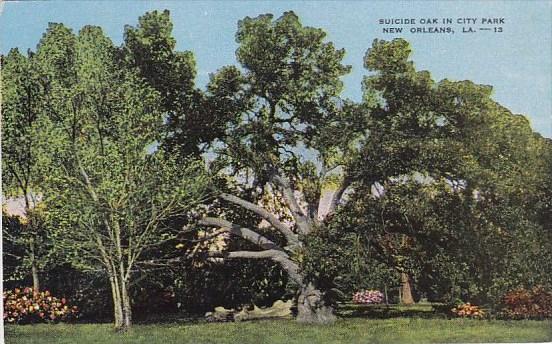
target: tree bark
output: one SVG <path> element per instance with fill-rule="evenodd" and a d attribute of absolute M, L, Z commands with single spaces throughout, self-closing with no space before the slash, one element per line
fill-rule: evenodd
<path fill-rule="evenodd" d="M 325 324 L 334 322 L 336 318 L 333 307 L 327 305 L 323 297 L 323 293 L 319 290 L 310 282 L 305 284 L 304 279 L 299 270 L 299 266 L 288 257 L 284 252 L 276 250 L 266 250 L 262 251 L 235 251 L 223 253 L 222 257 L 229 259 L 249 258 L 250 259 L 270 259 L 278 263 L 287 273 L 290 278 L 300 286 L 297 295 L 297 308 L 298 312 L 296 321 L 300 322 L 307 323 Z"/>
<path fill-rule="evenodd" d="M 33 294 L 35 295 L 39 293 L 40 287 L 39 273 L 35 254 L 35 244 L 33 239 L 30 244 L 30 252 L 31 270 L 33 285 Z"/>
<path fill-rule="evenodd" d="M 401 278 L 401 284 L 402 296 L 401 303 L 405 305 L 410 305 L 414 304 L 414 300 L 412 296 L 410 280 L 409 275 L 405 272 L 401 272 L 400 276 Z"/>
<path fill-rule="evenodd" d="M 129 278 L 127 272 L 130 271 L 132 259 L 129 258 L 128 265 L 125 270 L 125 265 L 123 261 L 123 253 L 121 239 L 121 229 L 119 223 L 111 216 L 108 218 L 104 216 L 102 220 L 105 226 L 112 237 L 111 238 L 114 242 L 116 250 L 116 255 L 115 259 L 109 258 L 100 237 L 96 236 L 96 241 L 109 277 L 112 293 L 114 308 L 114 322 L 115 328 L 119 331 L 126 331 L 132 324 L 132 312 L 129 291 Z M 88 175 L 84 169 L 79 159 L 77 159 L 79 171 L 87 190 L 93 201 L 100 205 L 101 204 Z"/>
<path fill-rule="evenodd" d="M 227 229 L 231 234 L 238 236 L 255 244 L 266 250 L 278 250 L 283 251 L 277 244 L 265 237 L 261 235 L 254 231 L 244 227 L 239 226 L 221 218 L 205 217 L 197 222 L 202 225 L 219 227 Z"/>
<path fill-rule="evenodd" d="M 123 315 L 121 297 L 119 289 L 116 280 L 116 276 L 109 276 L 112 293 L 112 295 L 114 310 L 114 325 L 116 329 L 120 329 L 123 325 Z"/>
<path fill-rule="evenodd" d="M 33 283 L 33 294 L 38 294 L 40 290 L 40 283 L 39 279 L 38 268 L 35 260 L 33 259 L 31 267 Z"/>
<path fill-rule="evenodd" d="M 350 178 L 346 177 L 345 177 L 338 188 L 332 195 L 332 196 L 327 214 L 327 215 L 332 216 L 335 211 L 340 201 L 341 201 L 346 190 L 351 184 L 351 182 Z"/>
<path fill-rule="evenodd" d="M 115 264 L 110 263 L 107 267 L 108 274 L 112 293 L 114 321 L 114 326 L 117 331 L 123 332 L 129 329 L 132 324 L 132 313 L 129 290 L 130 285 L 124 274 L 124 270 L 119 270 Z"/>
<path fill-rule="evenodd" d="M 288 242 L 288 245 L 299 245 L 298 236 L 285 224 L 279 220 L 276 216 L 260 206 L 252 203 L 233 195 L 222 193 L 219 197 L 227 201 L 235 204 L 253 212 L 257 214 L 272 225 L 275 228 L 283 234 Z"/>
<path fill-rule="evenodd" d="M 130 299 L 128 287 L 128 283 L 127 282 L 123 280 L 122 283 L 121 289 L 123 318 L 122 330 L 126 330 L 130 328 L 132 324 L 132 312 Z"/>
<path fill-rule="evenodd" d="M 288 178 L 281 176 L 274 172 L 271 178 L 279 188 L 288 207 L 293 216 L 296 225 L 299 232 L 305 235 L 309 233 L 312 229 L 312 221 L 305 215 L 300 206 L 294 194 L 294 190 L 292 189 L 291 184 Z"/>
<path fill-rule="evenodd" d="M 110 276 L 110 282 L 112 291 L 112 295 L 114 307 L 114 326 L 117 331 L 123 332 L 127 330 L 131 327 L 132 323 L 132 311 L 129 293 L 128 283 L 117 276 Z"/>
<path fill-rule="evenodd" d="M 300 288 L 297 299 L 297 321 L 303 323 L 326 324 L 333 323 L 336 319 L 333 308 L 325 303 L 322 292 L 316 288 L 312 283 L 308 283 Z"/>

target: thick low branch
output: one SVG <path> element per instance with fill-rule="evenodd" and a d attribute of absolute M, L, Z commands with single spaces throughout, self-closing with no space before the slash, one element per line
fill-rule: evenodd
<path fill-rule="evenodd" d="M 221 235 L 221 234 L 228 233 L 228 229 L 226 228 L 222 228 L 218 230 L 217 230 L 214 232 L 204 236 L 199 239 L 180 239 L 182 240 L 193 243 L 200 243 L 211 240 Z"/>
<path fill-rule="evenodd" d="M 282 251 L 269 249 L 270 250 L 258 251 L 236 251 L 224 252 L 217 255 L 224 258 L 232 259 L 237 258 L 263 259 L 272 259 L 276 257 L 287 257 L 287 254 L 283 253 Z M 211 256 L 217 256 L 216 253 Z"/>
<path fill-rule="evenodd" d="M 297 236 L 288 226 L 283 223 L 274 215 L 262 207 L 238 197 L 227 193 L 220 194 L 220 198 L 240 206 L 255 213 L 268 222 L 276 229 L 282 233 L 286 238 L 288 245 L 293 246 L 298 245 L 299 241 Z"/>
<path fill-rule="evenodd" d="M 290 210 L 293 216 L 297 226 L 299 230 L 302 234 L 308 234 L 312 228 L 312 224 L 308 217 L 304 213 L 300 207 L 296 198 L 294 192 L 288 179 L 277 174 L 278 173 L 273 173 L 271 178 L 279 187 L 282 192 L 284 199 Z"/>
<path fill-rule="evenodd" d="M 297 283 L 300 284 L 302 283 L 302 277 L 299 273 L 299 267 L 296 263 L 291 260 L 287 254 L 281 251 L 277 250 L 266 250 L 262 251 L 235 251 L 219 253 L 214 253 L 210 256 L 221 257 L 227 259 L 237 259 L 241 258 L 250 259 L 270 259 L 280 264 L 281 267 L 288 273 L 289 277 Z"/>
<path fill-rule="evenodd" d="M 284 251 L 279 246 L 269 239 L 249 229 L 232 223 L 226 220 L 218 218 L 206 217 L 198 221 L 199 224 L 209 226 L 220 227 L 225 229 L 232 234 L 233 234 L 249 241 L 257 245 L 266 250 L 272 250 Z"/>

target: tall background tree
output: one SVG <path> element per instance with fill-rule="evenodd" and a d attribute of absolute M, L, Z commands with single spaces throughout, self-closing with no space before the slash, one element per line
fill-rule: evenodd
<path fill-rule="evenodd" d="M 149 12 L 140 17 L 137 26 L 126 26 L 124 34 L 124 44 L 122 48 L 123 59 L 127 67 L 135 70 L 140 77 L 159 93 L 160 108 L 167 121 L 168 129 L 163 140 L 163 148 L 169 150 L 171 154 L 179 154 L 183 157 L 204 153 L 206 144 L 219 136 L 222 132 L 224 122 L 215 117 L 204 97 L 204 93 L 195 87 L 195 61 L 192 51 L 176 51 L 176 41 L 172 34 L 173 27 L 169 10 Z"/>
<path fill-rule="evenodd" d="M 543 266 L 540 257 L 547 249 L 548 241 L 534 245 L 542 230 L 534 220 L 535 198 L 545 174 L 541 154 L 542 138 L 534 134 L 525 118 L 514 114 L 491 99 L 491 87 L 466 81 L 454 82 L 446 80 L 435 83 L 427 71 L 416 71 L 410 58 L 411 48 L 405 40 L 399 39 L 390 42 L 377 40 L 365 55 L 365 67 L 372 72 L 364 81 L 364 102 L 369 120 L 368 135 L 346 173 L 355 183 L 350 199 L 343 208 L 340 226 L 351 228 L 362 236 L 366 245 L 379 260 L 402 273 L 403 295 L 408 295 L 411 281 L 415 278 L 421 285 L 433 279 L 436 285 L 453 287 L 460 280 L 464 292 L 483 301 L 495 300 L 506 290 L 523 283 L 517 276 L 534 276 L 534 283 L 546 283 L 546 278 L 537 271 Z M 448 274 L 448 282 L 441 278 Z"/>
<path fill-rule="evenodd" d="M 2 156 L 3 174 L 2 179 L 4 196 L 12 197 L 12 201 L 16 203 L 21 200 L 23 204 L 23 212 L 18 219 L 11 219 L 12 224 L 18 221 L 18 225 L 5 227 L 4 238 L 12 244 L 21 248 L 18 257 L 22 262 L 22 266 L 31 273 L 34 292 L 38 292 L 40 288 L 40 272 L 45 266 L 48 251 L 47 234 L 41 223 L 40 212 L 32 210 L 37 206 L 41 196 L 41 182 L 44 165 L 44 161 L 41 157 L 42 144 L 39 132 L 41 128 L 40 119 L 43 103 L 40 75 L 37 70 L 34 55 L 31 51 L 25 56 L 16 49 L 12 49 L 6 56 L 2 56 L 2 62 L 3 95 Z M 16 232 L 10 232 L 10 229 L 19 228 Z"/>

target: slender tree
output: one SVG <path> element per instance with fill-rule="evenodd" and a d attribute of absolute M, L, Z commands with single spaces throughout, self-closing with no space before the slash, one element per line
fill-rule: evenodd
<path fill-rule="evenodd" d="M 6 56 L 2 56 L 3 109 L 2 138 L 2 160 L 4 172 L 2 178 L 3 188 L 5 195 L 13 196 L 14 201 L 22 200 L 24 213 L 21 219 L 22 235 L 15 237 L 6 232 L 5 240 L 10 240 L 14 244 L 24 246 L 23 257 L 29 268 L 32 278 L 34 291 L 38 292 L 40 288 L 40 272 L 42 263 L 40 258 L 44 255 L 46 244 L 40 241 L 45 238 L 44 228 L 40 227 L 40 222 L 36 216 L 31 219 L 32 208 L 37 205 L 40 194 L 41 167 L 44 162 L 40 159 L 41 153 L 41 145 L 39 133 L 40 127 L 40 118 L 43 103 L 41 85 L 32 53 L 27 56 L 22 55 L 17 49 L 12 49 Z"/>
<path fill-rule="evenodd" d="M 45 82 L 46 120 L 42 129 L 48 148 L 46 154 L 50 162 L 49 174 L 45 179 L 47 207 L 51 222 L 63 229 L 57 238 L 58 244 L 73 253 L 73 264 L 85 269 L 102 269 L 108 277 L 112 293 L 115 327 L 123 330 L 131 326 L 132 318 L 130 291 L 135 278 L 144 273 L 144 269 L 155 263 L 147 253 L 176 238 L 176 233 L 163 224 L 174 216 L 182 216 L 195 204 L 201 201 L 205 194 L 206 178 L 202 172 L 201 163 L 192 161 L 177 166 L 174 159 L 154 148 L 161 138 L 163 123 L 163 113 L 159 106 L 159 94 L 132 70 L 123 68 L 116 49 L 98 27 L 85 26 L 76 37 L 62 25 L 52 24 L 42 39 L 37 52 Z"/>

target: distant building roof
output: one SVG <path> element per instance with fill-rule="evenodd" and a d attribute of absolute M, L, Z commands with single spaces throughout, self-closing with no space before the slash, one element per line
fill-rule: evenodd
<path fill-rule="evenodd" d="M 4 212 L 10 216 L 18 216 L 24 218 L 26 217 L 25 205 L 25 201 L 24 196 L 4 198 L 2 195 L 2 212 Z M 42 199 L 41 195 L 36 196 L 36 201 L 38 202 Z M 31 208 L 35 205 L 31 204 Z"/>

